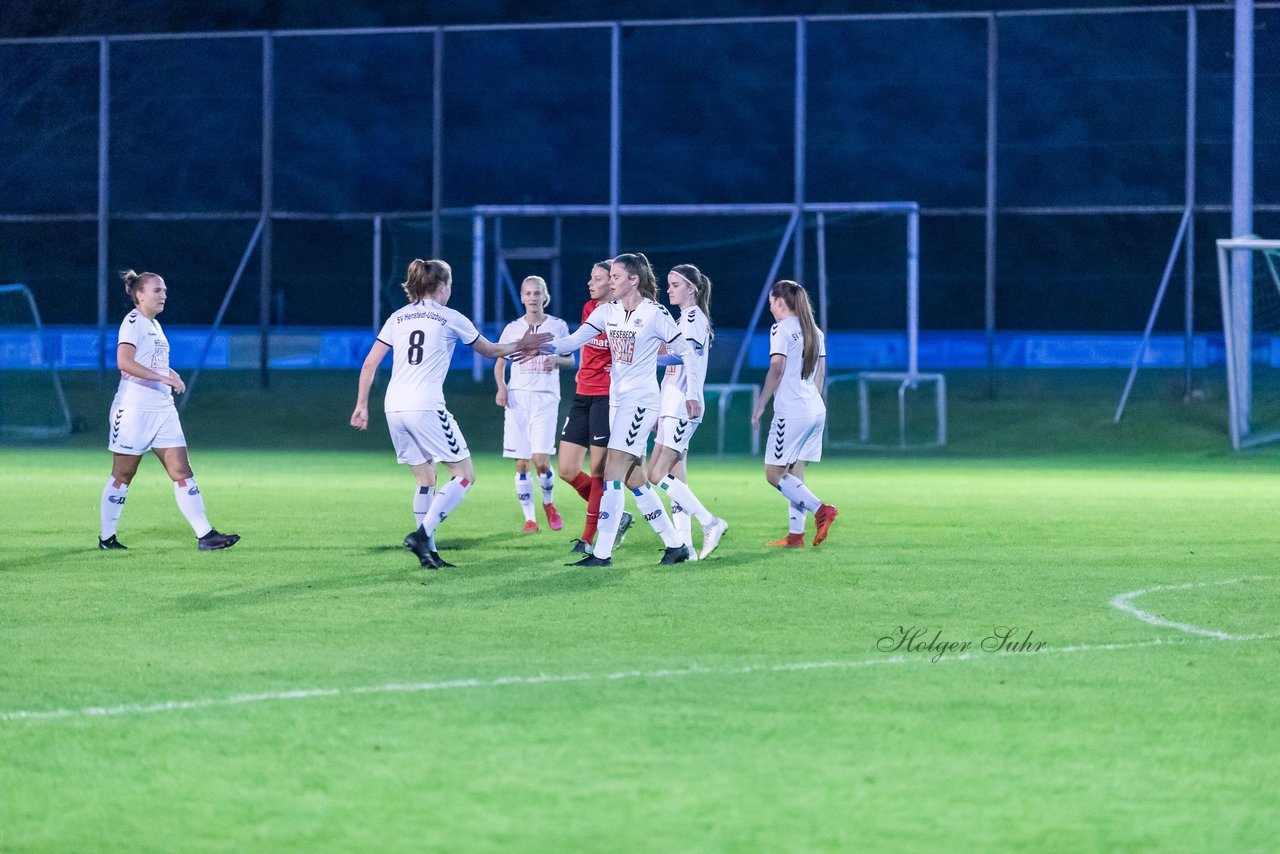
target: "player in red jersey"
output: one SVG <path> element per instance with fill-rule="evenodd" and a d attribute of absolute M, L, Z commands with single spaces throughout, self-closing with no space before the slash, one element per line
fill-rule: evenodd
<path fill-rule="evenodd" d="M 582 536 L 574 541 L 573 552 L 589 555 L 597 528 L 599 508 L 604 488 L 604 462 L 609 436 L 609 406 L 611 351 L 606 334 L 602 333 L 583 346 L 573 402 L 563 426 L 559 448 L 558 474 L 588 503 Z M 583 322 L 598 305 L 612 300 L 610 277 L 611 260 L 604 260 L 595 264 L 587 284 L 590 298 L 584 305 L 582 315 Z M 619 543 L 631 520 L 629 514 L 624 514 L 618 537 Z M 589 448 L 591 461 L 590 476 L 583 472 L 583 465 Z"/>

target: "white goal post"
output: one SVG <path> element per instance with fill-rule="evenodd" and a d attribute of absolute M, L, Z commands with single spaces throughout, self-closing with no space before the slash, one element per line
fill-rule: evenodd
<path fill-rule="evenodd" d="M 62 438 L 70 434 L 72 427 L 71 414 L 56 367 L 56 360 L 47 353 L 42 322 L 35 300 L 29 288 L 21 284 L 0 285 L 0 386 L 5 390 L 0 396 L 0 437 L 28 441 Z"/>
<path fill-rule="evenodd" d="M 1216 241 L 1223 323 L 1226 371 L 1228 384 L 1229 424 L 1232 447 L 1238 449 L 1280 440 L 1280 420 L 1270 423 L 1258 406 L 1259 381 L 1264 375 L 1269 379 L 1274 362 L 1272 355 L 1280 338 L 1280 275 L 1277 268 L 1277 258 L 1280 254 L 1280 241 L 1249 237 L 1245 238 L 1220 239 Z M 1259 339 L 1264 335 L 1268 336 L 1265 364 L 1255 370 Z M 1262 265 L 1255 265 L 1255 253 L 1261 254 Z M 1254 277 L 1255 268 L 1259 273 L 1256 291 Z"/>

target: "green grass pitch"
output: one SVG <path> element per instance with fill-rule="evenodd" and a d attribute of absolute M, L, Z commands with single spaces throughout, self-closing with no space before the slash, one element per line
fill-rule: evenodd
<path fill-rule="evenodd" d="M 423 571 L 399 542 L 411 526 L 411 477 L 395 465 L 382 433 L 343 433 L 355 377 L 344 377 L 321 416 L 294 449 L 272 429 L 259 441 L 239 431 L 238 402 L 255 407 L 253 394 L 212 389 L 184 420 L 213 523 L 245 538 L 226 553 L 198 553 L 158 462 L 147 459 L 133 485 L 119 533 L 129 552 L 95 551 L 97 501 L 110 461 L 96 432 L 58 448 L 0 448 L 0 851 L 843 850 L 1273 850 L 1280 828 L 1273 795 L 1280 787 L 1280 598 L 1275 511 L 1280 458 L 1268 452 L 1231 456 L 1216 444 L 1170 449 L 1207 429 L 1200 423 L 1143 427 L 1141 403 L 1126 433 L 1102 433 L 1103 414 L 1065 402 L 1050 416 L 959 397 L 952 404 L 959 447 L 935 456 L 833 456 L 810 470 L 812 488 L 841 511 L 828 543 L 799 552 L 762 548 L 786 529 L 785 505 L 748 457 L 694 460 L 693 486 L 732 527 L 710 561 L 660 568 L 660 541 L 645 525 L 635 528 L 609 570 L 566 569 L 582 503 L 560 483 L 565 531 L 522 536 L 509 463 L 486 451 L 483 410 L 454 408 L 478 458 L 478 485 L 439 533 L 442 551 L 458 568 Z M 981 422 L 1023 437 L 999 453 L 971 438 Z M 107 404 L 88 386 L 72 393 L 92 418 Z M 993 652 L 981 645 L 1003 625 L 1019 648 Z M 1065 422 L 1076 438 L 1036 443 L 1037 433 Z M 304 418 L 296 412 L 259 411 L 262 420 Z M 922 629 L 910 649 L 896 640 Z"/>

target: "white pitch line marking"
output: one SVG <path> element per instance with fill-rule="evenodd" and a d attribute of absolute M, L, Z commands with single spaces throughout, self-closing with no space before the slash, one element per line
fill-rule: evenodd
<path fill-rule="evenodd" d="M 1111 600 L 1112 606 L 1153 626 L 1170 628 L 1190 634 L 1226 641 L 1248 641 L 1280 637 L 1280 632 L 1244 635 L 1172 621 L 1140 609 L 1133 605 L 1133 600 L 1141 596 L 1162 591 L 1183 590 L 1240 583 L 1248 581 L 1270 581 L 1274 579 L 1262 576 L 1254 576 L 1208 582 L 1195 582 L 1178 585 L 1163 585 L 1132 591 L 1118 595 Z"/>
<path fill-rule="evenodd" d="M 0 712 L 0 722 L 111 717 L 154 714 L 261 703 L 375 694 L 415 693 L 563 683 L 613 682 L 627 680 L 683 678 L 702 675 L 725 676 L 765 673 L 785 673 L 825 670 L 848 670 L 869 667 L 930 663 L 930 656 L 899 656 L 856 659 L 745 665 L 729 668 L 710 668 L 693 665 L 688 667 L 621 671 L 604 674 L 575 673 L 563 674 L 510 675 L 487 679 L 472 678 L 430 682 L 399 682 L 351 688 L 317 688 L 232 695 L 224 697 L 87 707 L 78 709 L 22 710 Z M 1105 652 L 1196 642 L 1185 638 L 1161 639 L 1128 643 L 1081 644 L 1024 652 L 968 653 L 942 658 L 941 662 L 1010 659 L 1036 655 Z M 1254 638 L 1242 637 L 1229 639 L 1249 640 Z"/>

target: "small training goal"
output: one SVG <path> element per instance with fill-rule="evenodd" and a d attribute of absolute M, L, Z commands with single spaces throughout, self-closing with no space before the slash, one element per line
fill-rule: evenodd
<path fill-rule="evenodd" d="M 71 431 L 71 415 L 56 367 L 56 354 L 51 352 L 34 298 L 29 288 L 21 284 L 0 285 L 0 438 L 23 441 L 38 441 L 66 437 Z"/>

